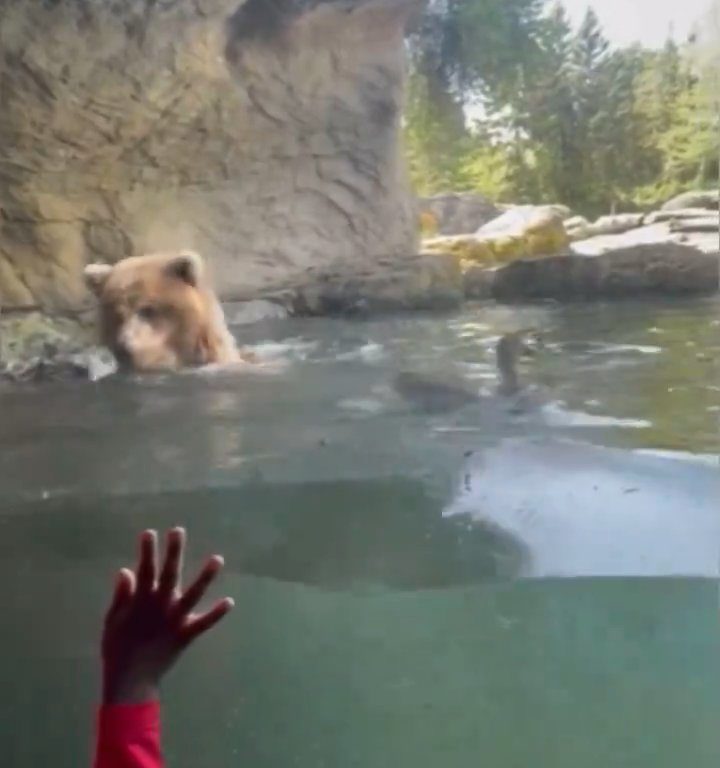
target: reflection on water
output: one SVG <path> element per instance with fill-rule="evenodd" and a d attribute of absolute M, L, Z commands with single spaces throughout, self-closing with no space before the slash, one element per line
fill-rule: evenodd
<path fill-rule="evenodd" d="M 477 762 L 494 766 L 714 766 L 720 757 L 720 653 L 715 580 L 668 576 L 714 576 L 720 544 L 717 461 L 718 353 L 717 302 L 468 310 L 459 316 L 376 320 L 359 323 L 308 321 L 256 328 L 245 339 L 269 360 L 285 360 L 287 368 L 263 374 L 191 374 L 0 393 L 0 577 L 13 586 L 4 597 L 5 630 L 0 641 L 6 693 L 0 706 L 0 736 L 12 767 L 85 765 L 94 683 L 96 630 L 113 569 L 127 562 L 136 532 L 144 526 L 188 525 L 194 559 L 219 548 L 229 562 L 223 590 L 238 599 L 239 609 L 168 685 L 166 730 L 170 766 L 388 766 L 464 768 Z M 505 419 L 472 406 L 446 416 L 417 413 L 395 397 L 388 383 L 399 368 L 459 375 L 480 388 L 493 385 L 493 343 L 500 332 L 528 324 L 544 328 L 547 350 L 525 373 L 551 393 L 551 405 L 539 413 Z M 582 579 L 517 580 L 518 575 L 585 575 Z"/>
<path fill-rule="evenodd" d="M 464 467 L 460 489 L 442 514 L 451 519 L 463 518 L 496 526 L 527 550 L 522 575 L 534 577 L 563 576 L 686 576 L 717 577 L 720 551 L 720 515 L 718 511 L 720 480 L 716 461 L 710 467 L 706 461 L 688 461 L 551 439 L 505 440 L 497 447 L 469 457 Z"/>

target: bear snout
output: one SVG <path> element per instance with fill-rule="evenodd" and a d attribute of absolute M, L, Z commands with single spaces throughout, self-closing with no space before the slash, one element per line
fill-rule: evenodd
<path fill-rule="evenodd" d="M 123 325 L 117 337 L 117 346 L 130 366 L 137 370 L 174 370 L 180 368 L 180 362 L 176 353 L 168 342 L 167 333 L 161 329 L 133 314 Z"/>

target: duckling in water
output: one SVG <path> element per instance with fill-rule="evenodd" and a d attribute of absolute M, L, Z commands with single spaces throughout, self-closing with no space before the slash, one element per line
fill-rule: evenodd
<path fill-rule="evenodd" d="M 497 395 L 508 401 L 508 410 L 513 413 L 519 413 L 539 408 L 545 404 L 545 399 L 535 385 L 520 385 L 517 369 L 518 360 L 522 357 L 534 356 L 538 348 L 543 345 L 539 333 L 532 331 L 519 331 L 514 333 L 507 334 L 500 339 L 496 347 L 496 361 L 500 379 L 497 388 Z"/>
<path fill-rule="evenodd" d="M 472 391 L 462 384 L 455 384 L 428 376 L 412 372 L 400 372 L 393 382 L 395 389 L 402 397 L 428 413 L 445 413 L 457 410 L 471 404 L 486 401 L 488 397 Z M 527 340 L 532 337 L 537 346 L 540 342 L 538 334 L 528 331 L 519 331 L 503 335 L 496 345 L 496 362 L 500 379 L 497 388 L 497 395 L 505 399 L 511 411 L 522 411 L 530 406 L 525 390 L 520 384 L 517 369 L 519 357 L 534 355 L 535 349 Z"/>
<path fill-rule="evenodd" d="M 479 400 L 479 395 L 466 389 L 461 384 L 455 385 L 413 372 L 401 372 L 396 377 L 393 383 L 394 388 L 402 397 L 428 413 L 444 413 L 454 411 Z"/>

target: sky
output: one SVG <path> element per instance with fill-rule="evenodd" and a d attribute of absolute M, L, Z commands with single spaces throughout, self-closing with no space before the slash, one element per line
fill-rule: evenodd
<path fill-rule="evenodd" d="M 674 29 L 674 37 L 677 42 L 684 42 L 691 28 L 705 13 L 711 5 L 711 0 L 562 0 L 574 23 L 579 22 L 584 15 L 588 5 L 592 5 L 599 18 L 608 39 L 615 45 L 626 45 L 637 41 L 647 46 L 661 46 L 665 41 L 672 25 Z"/>

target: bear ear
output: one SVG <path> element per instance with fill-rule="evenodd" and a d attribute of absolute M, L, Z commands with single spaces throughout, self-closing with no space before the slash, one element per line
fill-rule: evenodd
<path fill-rule="evenodd" d="M 168 262 L 165 270 L 168 275 L 179 279 L 194 287 L 198 285 L 202 278 L 204 267 L 203 261 L 200 255 L 192 251 L 182 251 Z"/>
<path fill-rule="evenodd" d="M 107 264 L 102 264 L 94 263 L 86 266 L 83 273 L 84 279 L 87 286 L 90 290 L 97 294 L 101 291 L 112 270 L 112 266 Z"/>

